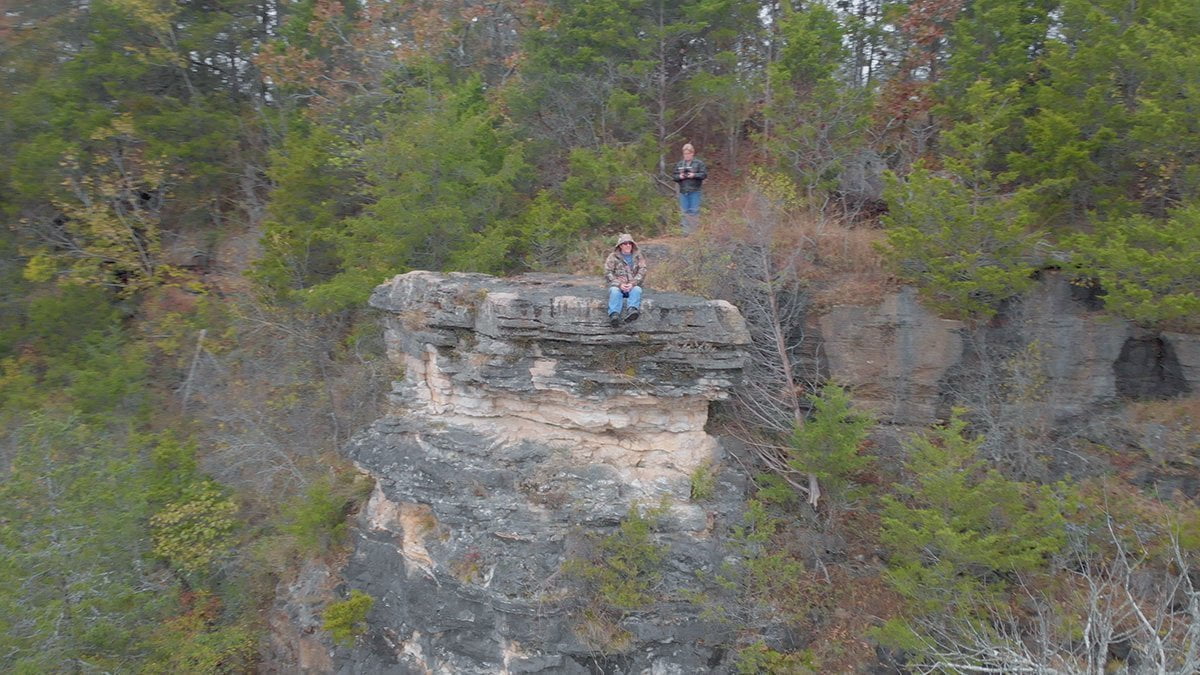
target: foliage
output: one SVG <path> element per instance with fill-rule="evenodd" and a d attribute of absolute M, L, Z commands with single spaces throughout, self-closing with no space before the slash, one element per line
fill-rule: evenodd
<path fill-rule="evenodd" d="M 432 82 L 429 90 L 412 86 L 403 92 L 401 109 L 377 122 L 378 139 L 361 148 L 364 178 L 363 197 L 369 202 L 358 215 L 340 221 L 335 231 L 329 233 L 338 259 L 338 271 L 331 278 L 308 289 L 307 301 L 317 309 L 339 309 L 362 304 L 373 287 L 395 273 L 417 268 L 438 270 L 458 267 L 457 258 L 476 235 L 513 217 L 522 203 L 520 188 L 529 176 L 522 145 L 503 129 L 497 114 L 487 106 L 479 80 L 472 79 L 455 87 L 443 82 Z"/>
<path fill-rule="evenodd" d="M 793 176 L 802 190 L 802 207 L 820 217 L 831 216 L 835 202 L 847 196 L 840 193 L 840 181 L 849 163 L 865 149 L 865 132 L 869 123 L 868 113 L 872 98 L 867 90 L 845 87 L 837 77 L 840 64 L 845 62 L 844 29 L 833 10 L 821 4 L 813 4 L 804 11 L 791 13 L 782 19 L 779 29 L 782 45 L 779 56 L 769 67 L 770 95 L 765 111 L 761 143 L 778 165 Z M 848 203 L 841 203 L 842 208 L 854 208 Z"/>
<path fill-rule="evenodd" d="M 908 457 L 905 466 L 915 482 L 897 487 L 899 496 L 884 495 L 881 540 L 889 552 L 887 579 L 908 600 L 914 614 L 965 611 L 990 604 L 992 595 L 1000 590 L 1013 575 L 1042 569 L 1066 544 L 1066 522 L 1063 514 L 1070 510 L 1070 496 L 1060 489 L 1017 482 L 985 469 L 977 454 L 982 438 L 969 439 L 958 410 L 944 427 L 911 439 L 906 446 Z M 884 633 L 899 644 L 912 644 L 903 635 L 910 629 L 894 624 Z"/>
<path fill-rule="evenodd" d="M 873 463 L 873 458 L 861 452 L 872 423 L 870 416 L 852 409 L 849 395 L 835 383 L 830 382 L 825 385 L 819 396 L 810 397 L 814 410 L 810 418 L 796 428 L 792 436 L 787 464 L 796 471 L 815 475 L 827 497 L 834 499 L 853 499 L 858 492 L 854 489 L 856 476 Z"/>
<path fill-rule="evenodd" d="M 629 610 L 638 609 L 654 601 L 654 589 L 661 577 L 659 566 L 666 554 L 666 547 L 655 542 L 652 533 L 653 526 L 660 514 L 653 508 L 643 515 L 635 504 L 615 532 L 599 539 L 596 543 L 593 556 L 569 559 L 562 564 L 564 572 L 580 581 L 601 612 L 622 614 Z"/>
<path fill-rule="evenodd" d="M 366 618 L 374 604 L 375 600 L 372 596 L 357 589 L 353 589 L 346 600 L 329 604 L 323 613 L 323 629 L 329 632 L 335 643 L 345 646 L 352 646 L 357 637 L 367 630 Z"/>
<path fill-rule="evenodd" d="M 704 462 L 697 466 L 690 475 L 690 498 L 694 501 L 704 501 L 712 498 L 715 494 L 717 477 L 717 470 L 711 462 Z"/>
<path fill-rule="evenodd" d="M 763 673 L 769 673 L 773 675 L 805 675 L 820 672 L 808 650 L 790 653 L 777 651 L 768 647 L 764 642 L 760 641 L 739 650 L 736 665 L 739 675 L 753 675 Z"/>
<path fill-rule="evenodd" d="M 174 568 L 186 574 L 203 573 L 226 553 L 232 544 L 231 537 L 236 526 L 237 503 L 225 496 L 219 487 L 210 481 L 199 481 L 185 489 L 181 499 L 168 504 L 150 518 L 154 541 L 154 553 L 163 558 Z"/>
<path fill-rule="evenodd" d="M 54 672 L 73 664 L 108 670 L 128 668 L 138 657 L 141 642 L 171 608 L 170 593 L 163 594 L 163 580 L 143 562 L 149 545 L 143 528 L 148 509 L 140 488 L 145 477 L 135 452 L 129 452 L 119 435 L 83 424 L 78 418 L 33 413 L 25 423 L 5 433 L 5 441 L 14 449 L 0 485 L 0 617 L 0 644 L 7 666 L 23 672 Z"/>
<path fill-rule="evenodd" d="M 644 148 L 605 146 L 592 150 L 577 149 L 571 152 L 567 161 L 567 176 L 556 188 L 540 190 L 529 205 L 507 222 L 493 223 L 481 232 L 471 236 L 461 252 L 455 256 L 456 267 L 500 273 L 552 268 L 562 263 L 581 239 L 618 230 L 637 232 L 640 239 L 657 231 L 665 220 L 663 202 L 655 195 L 650 177 L 651 170 L 643 156 Z"/>
<path fill-rule="evenodd" d="M 942 311 L 959 316 L 991 316 L 1001 302 L 1031 288 L 1035 266 L 1029 253 L 1033 215 L 1027 205 L 1032 193 L 1001 194 L 999 187 L 1013 176 L 989 169 L 989 144 L 1005 130 L 1013 113 L 1010 91 L 998 92 L 983 80 L 970 87 L 966 108 L 974 118 L 959 123 L 944 136 L 948 148 L 945 172 L 939 173 L 919 164 L 905 180 L 889 173 L 885 195 L 890 211 L 883 217 L 888 239 L 887 254 L 900 275 L 918 284 L 925 296 Z"/>
<path fill-rule="evenodd" d="M 1115 0 L 1063 0 L 1055 14 L 1056 21 L 1044 38 L 1044 56 L 1038 60 L 1036 83 L 1029 95 L 1036 107 L 1024 120 L 1024 145 L 1009 156 L 1010 164 L 1026 185 L 1039 187 L 1036 208 L 1060 227 L 1076 227 L 1096 214 L 1112 217 L 1138 212 L 1161 218 L 1169 208 L 1194 200 L 1200 187 L 1200 173 L 1191 158 L 1200 140 L 1194 115 L 1183 111 L 1196 95 L 1195 68 L 1200 61 L 1200 47 L 1186 37 L 1200 28 L 1200 14 L 1189 0 L 1169 0 L 1131 5 Z"/>
<path fill-rule="evenodd" d="M 1138 215 L 1098 223 L 1094 234 L 1080 235 L 1072 239 L 1078 266 L 1083 274 L 1096 280 L 1102 290 L 1105 307 L 1117 314 L 1147 324 L 1174 324 L 1193 325 L 1200 314 L 1200 206 L 1194 205 L 1173 210 L 1165 222 Z"/>
<path fill-rule="evenodd" d="M 284 510 L 282 530 L 296 539 L 301 553 L 307 555 L 319 555 L 340 542 L 346 533 L 346 515 L 349 509 L 362 500 L 371 487 L 370 481 L 358 479 L 357 472 L 347 472 L 337 475 L 325 475 L 312 482 L 302 495 L 297 496 Z"/>
<path fill-rule="evenodd" d="M 733 528 L 726 544 L 729 554 L 711 574 L 700 571 L 698 577 L 713 592 L 691 592 L 691 601 L 703 608 L 703 616 L 728 628 L 737 636 L 732 647 L 739 650 L 746 649 L 744 656 L 753 663 L 771 662 L 790 663 L 793 656 L 763 650 L 751 643 L 768 628 L 784 626 L 797 628 L 807 623 L 815 605 L 808 569 L 795 551 L 791 520 L 767 503 L 754 499 L 747 502 L 742 523 Z"/>
<path fill-rule="evenodd" d="M 185 599 L 190 608 L 165 622 L 148 640 L 155 654 L 154 658 L 141 672 L 157 674 L 184 672 L 202 674 L 241 672 L 251 669 L 256 661 L 259 637 L 255 627 L 245 620 L 225 626 L 220 620 L 222 609 L 220 599 L 207 592 L 199 592 Z"/>
<path fill-rule="evenodd" d="M 341 220 L 355 212 L 358 199 L 356 185 L 359 179 L 354 170 L 354 148 L 326 125 L 297 123 L 295 128 L 271 154 L 269 175 L 276 187 L 272 194 L 263 228 L 264 255 L 256 262 L 253 276 L 262 286 L 283 295 L 326 281 L 338 271 L 339 264 L 334 245 Z"/>

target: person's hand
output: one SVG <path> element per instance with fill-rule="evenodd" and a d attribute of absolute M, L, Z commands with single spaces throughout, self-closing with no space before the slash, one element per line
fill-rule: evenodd
<path fill-rule="evenodd" d="M 629 292 L 633 287 L 633 283 L 623 283 L 619 286 L 622 292 Z"/>

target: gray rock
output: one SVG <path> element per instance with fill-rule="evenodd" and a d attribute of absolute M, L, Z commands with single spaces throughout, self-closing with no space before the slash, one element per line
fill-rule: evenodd
<path fill-rule="evenodd" d="M 1148 332 L 1127 321 L 1096 311 L 1094 302 L 1079 294 L 1064 276 L 1046 272 L 1037 288 L 1025 297 L 1008 304 L 991 323 L 972 327 L 962 322 L 939 318 L 918 304 L 915 288 L 906 287 L 870 307 L 838 306 L 810 322 L 822 345 L 823 367 L 831 379 L 852 388 L 857 402 L 876 411 L 884 422 L 921 426 L 947 416 L 951 404 L 970 403 L 985 377 L 997 377 L 993 367 L 1023 352 L 1042 380 L 1039 404 L 1059 419 L 1077 415 L 1120 398 L 1160 398 L 1198 389 L 1200 381 L 1200 337 L 1188 334 Z"/>
<path fill-rule="evenodd" d="M 668 293 L 649 293 L 639 322 L 616 330 L 609 328 L 600 281 L 544 275 L 505 280 L 479 275 L 413 272 L 377 288 L 370 304 L 384 311 L 389 357 L 405 369 L 404 379 L 395 386 L 394 411 L 348 442 L 343 453 L 376 480 L 375 492 L 360 513 L 353 552 L 342 573 L 347 585 L 375 597 L 367 632 L 354 647 L 335 650 L 337 672 L 556 673 L 688 673 L 708 671 L 714 652 L 704 642 L 718 633 L 683 596 L 698 585 L 697 570 L 710 570 L 725 554 L 713 530 L 739 520 L 744 484 L 731 476 L 720 480 L 714 497 L 702 505 L 689 501 L 691 471 L 721 456 L 720 444 L 704 432 L 709 401 L 724 399 L 741 375 L 749 338 L 742 318 L 730 304 Z M 642 609 L 609 615 L 617 625 L 588 629 L 586 614 L 599 601 L 581 594 L 581 581 L 564 572 L 563 562 L 595 555 L 597 540 L 616 531 L 632 509 L 657 509 L 653 537 L 668 553 L 654 601 Z M 628 634 L 601 657 L 593 641 L 597 630 Z"/>

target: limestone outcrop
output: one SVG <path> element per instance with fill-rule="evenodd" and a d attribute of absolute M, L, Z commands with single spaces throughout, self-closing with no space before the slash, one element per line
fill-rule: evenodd
<path fill-rule="evenodd" d="M 742 487 L 728 477 L 717 481 L 712 499 L 700 504 L 690 498 L 692 473 L 720 459 L 720 444 L 705 432 L 709 403 L 724 398 L 742 374 L 749 337 L 739 312 L 727 303 L 668 293 L 649 293 L 638 322 L 611 329 L 599 280 L 539 275 L 502 280 L 482 275 L 411 272 L 376 288 L 370 304 L 384 312 L 389 358 L 404 370 L 392 393 L 393 412 L 350 442 L 344 453 L 377 480 L 375 491 L 360 515 L 353 554 L 342 574 L 348 585 L 376 598 L 368 632 L 353 649 L 335 650 L 338 672 L 469 673 L 704 672 L 723 658 L 710 639 L 718 632 L 701 619 L 698 608 L 682 602 L 683 589 L 696 587 L 696 572 L 716 566 L 722 555 L 713 524 L 738 517 Z M 612 532 L 631 509 L 655 509 L 654 539 L 667 553 L 653 604 L 614 619 L 617 640 L 597 635 L 584 618 L 595 599 L 582 598 L 563 570 L 565 560 L 586 558 L 589 545 Z"/>
<path fill-rule="evenodd" d="M 810 330 L 821 345 L 821 363 L 811 367 L 853 390 L 856 403 L 875 410 L 882 421 L 900 425 L 924 425 L 947 416 L 951 405 L 971 401 L 987 378 L 1002 379 L 994 369 L 1004 361 L 1015 357 L 1026 360 L 1025 367 L 1038 381 L 1039 404 L 1058 417 L 1078 415 L 1119 398 L 1164 397 L 1200 389 L 1200 338 L 1190 334 L 1147 331 L 1128 321 L 1104 313 L 1064 277 L 1048 272 L 1034 291 L 1004 308 L 992 322 L 975 326 L 939 317 L 918 303 L 916 291 L 909 286 L 886 296 L 875 306 L 839 306 L 810 321 Z"/>

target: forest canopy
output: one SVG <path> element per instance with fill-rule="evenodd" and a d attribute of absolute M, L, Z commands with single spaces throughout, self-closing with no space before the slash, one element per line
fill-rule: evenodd
<path fill-rule="evenodd" d="M 1151 329 L 1197 330 L 1200 303 L 1200 2 L 1172 0 L 10 0 L 0 18 L 0 434 L 0 664 L 17 672 L 107 670 L 225 672 L 252 669 L 261 631 L 254 612 L 297 560 L 338 546 L 342 520 L 364 489 L 335 453 L 352 429 L 371 418 L 386 379 L 377 330 L 362 306 L 374 285 L 408 269 L 596 272 L 595 254 L 613 233 L 674 236 L 680 229 L 669 170 L 686 141 L 710 164 L 708 214 L 745 195 L 786 216 L 778 229 L 730 229 L 730 250 L 768 250 L 800 240 L 792 221 L 851 232 L 873 242 L 880 275 L 916 285 L 933 308 L 969 321 L 985 321 L 1047 269 L 1061 270 L 1111 312 Z M 1076 492 L 979 471 L 971 487 L 1026 500 L 1040 520 L 1008 514 L 1041 537 L 1022 570 L 1043 569 L 1067 548 L 1060 509 Z M 918 597 L 932 573 L 958 575 L 979 600 L 999 586 L 984 561 L 963 570 L 924 566 L 918 553 L 897 543 L 901 591 Z M 886 536 L 912 541 L 933 498 L 919 482 L 886 497 Z M 976 471 L 961 425 L 938 446 L 914 439 L 914 473 L 940 451 Z M 891 631 L 907 649 L 922 648 L 919 625 Z M 1189 545 L 1163 525 L 1155 540 L 1179 552 Z M 841 488 L 851 475 L 806 458 Z M 792 420 L 801 403 L 793 392 L 780 408 Z"/>

